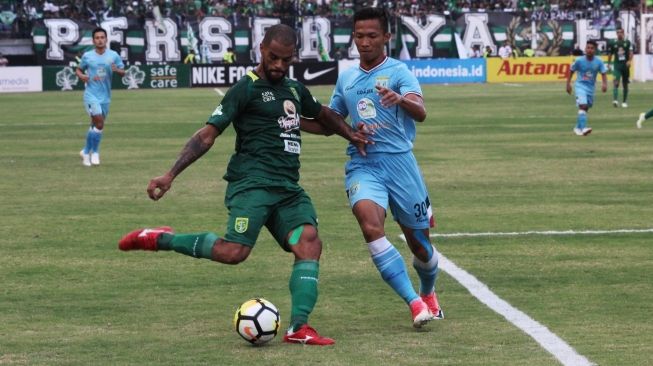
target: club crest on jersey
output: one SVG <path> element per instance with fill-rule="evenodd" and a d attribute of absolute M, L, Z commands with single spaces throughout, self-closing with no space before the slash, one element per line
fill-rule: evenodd
<path fill-rule="evenodd" d="M 367 98 L 363 98 L 358 101 L 357 106 L 357 111 L 359 116 L 364 119 L 375 118 L 377 114 L 374 103 L 371 99 Z"/>
<path fill-rule="evenodd" d="M 237 233 L 243 233 L 247 231 L 248 227 L 248 223 L 249 219 L 244 217 L 237 217 L 235 221 L 234 228 Z"/>
<path fill-rule="evenodd" d="M 261 94 L 263 102 L 267 102 L 274 101 L 275 99 L 274 93 L 270 91 L 266 91 Z"/>
<path fill-rule="evenodd" d="M 389 77 L 387 76 L 378 76 L 375 81 L 375 85 L 380 86 L 386 88 L 388 88 L 389 82 Z"/>
<path fill-rule="evenodd" d="M 300 123 L 300 119 L 297 113 L 295 104 L 290 100 L 284 100 L 283 105 L 285 115 L 278 118 L 279 127 L 287 132 L 292 130 L 299 129 Z"/>

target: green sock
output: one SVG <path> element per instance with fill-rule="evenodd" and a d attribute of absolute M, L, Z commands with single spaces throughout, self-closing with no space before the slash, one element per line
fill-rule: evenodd
<path fill-rule="evenodd" d="M 623 87 L 623 103 L 625 103 L 627 102 L 628 92 L 629 91 L 628 84 L 624 84 Z"/>
<path fill-rule="evenodd" d="M 197 258 L 212 259 L 212 249 L 215 241 L 220 238 L 216 234 L 209 232 L 204 233 L 194 234 L 173 234 L 165 233 L 161 234 L 157 241 L 157 246 L 158 250 L 172 250 L 179 253 Z"/>
<path fill-rule="evenodd" d="M 309 314 L 311 313 L 316 303 L 318 295 L 319 262 L 312 260 L 302 260 L 294 263 L 289 282 L 289 287 L 291 294 L 291 305 L 290 328 L 296 329 L 302 325 L 307 323 Z"/>
<path fill-rule="evenodd" d="M 649 110 L 645 115 L 645 119 L 649 119 L 649 118 L 653 117 L 653 109 Z"/>
<path fill-rule="evenodd" d="M 614 87 L 613 90 L 613 101 L 617 101 L 618 99 L 618 88 Z"/>

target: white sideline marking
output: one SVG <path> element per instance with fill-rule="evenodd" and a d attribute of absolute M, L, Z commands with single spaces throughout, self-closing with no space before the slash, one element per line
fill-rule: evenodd
<path fill-rule="evenodd" d="M 513 232 L 486 232 L 466 233 L 462 232 L 456 233 L 434 233 L 430 234 L 430 237 L 461 237 L 502 236 L 513 236 L 536 235 L 592 235 L 609 234 L 632 233 L 653 233 L 653 228 L 649 228 L 647 229 L 626 229 L 604 230 L 584 230 L 576 231 L 578 230 L 555 231 L 535 231 Z M 406 240 L 405 239 L 402 233 L 402 240 Z"/>
<path fill-rule="evenodd" d="M 595 364 L 576 352 L 572 347 L 546 327 L 524 313 L 496 295 L 483 283 L 448 259 L 443 254 L 439 252 L 439 268 L 447 273 L 469 291 L 471 295 L 507 320 L 532 338 L 565 366 L 594 366 Z M 510 236 L 540 234 L 545 235 L 599 234 L 610 233 L 653 232 L 653 229 L 637 230 L 618 230 L 582 231 L 537 231 L 502 233 L 502 232 L 434 234 L 429 235 L 433 237 L 452 236 L 458 237 L 465 236 Z M 400 237 L 405 242 L 403 233 Z"/>
<path fill-rule="evenodd" d="M 218 88 L 214 88 L 214 90 L 218 95 L 223 96 L 225 95 L 224 92 L 223 92 Z"/>
<path fill-rule="evenodd" d="M 515 308 L 492 292 L 489 288 L 469 273 L 462 269 L 445 257 L 440 252 L 439 267 L 445 271 L 462 285 L 475 297 L 494 311 L 502 316 L 511 323 L 531 337 L 565 366 L 590 366 L 595 364 L 576 352 L 573 348 L 543 325 L 531 318 L 526 314 Z"/>

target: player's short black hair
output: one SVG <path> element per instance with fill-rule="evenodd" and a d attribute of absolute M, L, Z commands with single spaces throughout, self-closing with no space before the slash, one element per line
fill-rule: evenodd
<path fill-rule="evenodd" d="M 380 23 L 382 29 L 384 33 L 388 33 L 388 29 L 389 29 L 388 25 L 389 21 L 388 22 L 388 17 L 384 9 L 380 8 L 368 7 L 369 8 L 364 8 L 358 11 L 354 15 L 353 19 L 354 25 L 357 21 L 370 20 L 377 19 Z"/>
<path fill-rule="evenodd" d="M 92 32 L 92 38 L 94 38 L 95 34 L 99 32 L 103 32 L 105 35 L 106 38 L 107 34 L 106 30 L 100 27 L 95 28 Z"/>
<path fill-rule="evenodd" d="M 285 46 L 293 45 L 297 45 L 297 36 L 294 29 L 284 24 L 277 24 L 267 29 L 265 33 L 262 43 L 267 46 L 274 40 L 280 43 Z"/>
<path fill-rule="evenodd" d="M 586 43 L 586 44 L 590 44 L 594 46 L 594 48 L 598 50 L 598 45 L 596 41 L 592 40 L 588 40 Z"/>

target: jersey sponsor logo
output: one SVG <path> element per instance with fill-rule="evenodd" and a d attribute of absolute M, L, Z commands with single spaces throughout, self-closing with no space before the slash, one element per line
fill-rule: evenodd
<path fill-rule="evenodd" d="M 360 117 L 364 119 L 375 118 L 377 114 L 376 115 L 376 111 L 374 103 L 371 99 L 367 98 L 363 98 L 357 102 L 357 110 Z"/>
<path fill-rule="evenodd" d="M 268 102 L 276 100 L 273 92 L 269 91 L 266 91 L 261 94 L 263 102 Z"/>
<path fill-rule="evenodd" d="M 290 100 L 284 100 L 283 105 L 285 116 L 278 117 L 278 123 L 280 128 L 287 132 L 292 130 L 299 129 L 300 123 L 300 119 L 297 113 L 295 104 Z"/>
<path fill-rule="evenodd" d="M 248 227 L 248 223 L 249 219 L 245 217 L 238 217 L 235 219 L 234 230 L 238 233 L 243 233 L 247 231 Z"/>
<path fill-rule="evenodd" d="M 219 115 L 219 116 L 223 115 L 222 108 L 223 110 L 223 107 L 221 103 L 214 111 L 211 116 L 214 116 Z"/>
<path fill-rule="evenodd" d="M 299 142 L 297 141 L 288 140 L 284 140 L 285 148 L 284 146 L 284 151 L 295 154 L 300 154 L 301 150 L 301 146 Z"/>
<path fill-rule="evenodd" d="M 312 80 L 325 74 L 336 68 L 335 67 L 333 67 L 315 72 L 310 72 L 308 68 L 305 70 L 303 76 L 305 80 Z"/>

